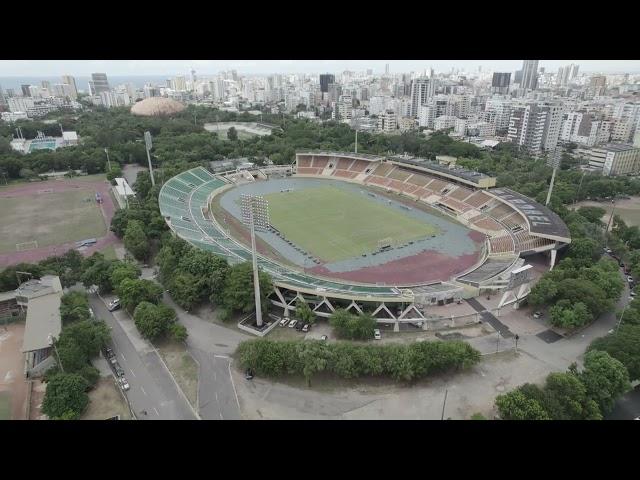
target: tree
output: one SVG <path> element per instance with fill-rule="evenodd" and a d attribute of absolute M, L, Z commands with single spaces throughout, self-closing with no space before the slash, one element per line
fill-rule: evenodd
<path fill-rule="evenodd" d="M 115 288 L 122 283 L 123 280 L 128 279 L 137 279 L 140 275 L 141 271 L 135 264 L 127 262 L 116 261 L 111 264 L 110 269 L 110 279 L 111 285 Z"/>
<path fill-rule="evenodd" d="M 131 252 L 136 259 L 143 260 L 147 258 L 150 252 L 149 244 L 142 222 L 135 220 L 130 220 L 127 224 L 123 240 L 126 248 Z"/>
<path fill-rule="evenodd" d="M 91 285 L 96 285 L 101 293 L 109 292 L 113 289 L 111 282 L 111 261 L 105 260 L 103 255 L 97 252 L 83 261 L 82 269 L 84 272 L 81 277 L 81 281 L 86 288 L 93 286 Z"/>
<path fill-rule="evenodd" d="M 617 398 L 630 389 L 629 379 L 629 375 L 625 367 L 621 362 L 610 356 L 607 352 L 596 350 L 591 350 L 585 355 L 584 362 L 584 370 L 579 374 L 579 378 L 586 388 L 587 395 L 597 403 L 603 414 L 608 413 L 613 407 Z"/>
<path fill-rule="evenodd" d="M 133 312 L 138 304 L 142 302 L 157 303 L 162 295 L 162 287 L 154 282 L 149 280 L 133 279 L 124 279 L 116 290 L 122 304 L 129 312 Z"/>
<path fill-rule="evenodd" d="M 174 341 L 181 342 L 185 342 L 188 336 L 188 333 L 185 326 L 174 321 L 169 328 L 169 332 Z"/>
<path fill-rule="evenodd" d="M 255 307 L 255 300 L 253 282 L 253 275 L 252 264 L 248 262 L 244 262 L 231 267 L 226 280 L 223 297 L 223 306 L 232 311 L 238 311 L 244 313 L 248 313 L 254 311 Z M 268 297 L 273 288 L 270 276 L 264 272 L 259 271 L 259 281 L 261 296 L 261 304 L 264 316 L 267 313 L 269 304 Z"/>
<path fill-rule="evenodd" d="M 505 420 L 550 420 L 550 417 L 538 400 L 525 396 L 519 388 L 512 391 L 498 396 L 495 402 L 500 414 L 501 418 Z"/>
<path fill-rule="evenodd" d="M 354 315 L 342 309 L 338 309 L 333 313 L 329 319 L 329 323 L 340 338 L 355 339 L 369 339 L 373 338 L 373 334 L 377 323 L 375 318 L 368 314 Z"/>
<path fill-rule="evenodd" d="M 73 291 L 61 296 L 60 313 L 63 324 L 66 324 L 78 321 L 86 320 L 90 318 L 89 305 L 88 299 L 86 293 L 79 291 Z"/>
<path fill-rule="evenodd" d="M 227 132 L 227 136 L 229 140 L 234 141 L 238 139 L 238 134 L 236 129 L 233 126 L 229 128 Z"/>
<path fill-rule="evenodd" d="M 588 348 L 588 351 L 601 351 L 606 352 L 613 358 L 621 362 L 627 370 L 631 381 L 640 380 L 640 325 L 636 324 L 624 324 L 614 333 L 594 340 Z M 626 322 L 628 312 L 625 315 Z"/>
<path fill-rule="evenodd" d="M 598 405 L 595 401 L 588 397 L 586 388 L 577 375 L 571 372 L 563 373 L 556 372 L 548 375 L 544 388 L 544 407 L 552 419 L 557 420 L 601 420 L 602 418 Z"/>
<path fill-rule="evenodd" d="M 299 299 L 298 299 L 296 303 L 296 315 L 299 320 L 304 324 L 308 324 L 313 325 L 315 322 L 316 316 L 311 309 L 307 303 Z"/>
<path fill-rule="evenodd" d="M 557 304 L 550 308 L 550 323 L 555 326 L 570 329 L 574 329 L 585 325 L 593 318 L 586 306 L 583 302 L 578 302 L 572 305 L 568 300 L 560 300 Z"/>
<path fill-rule="evenodd" d="M 79 374 L 71 373 L 59 373 L 48 380 L 42 406 L 42 410 L 50 419 L 78 419 L 84 411 L 89 403 L 89 399 L 86 391 L 89 386 L 88 382 Z"/>
<path fill-rule="evenodd" d="M 179 272 L 174 276 L 169 285 L 171 296 L 178 305 L 187 310 L 191 310 L 201 299 L 201 295 L 199 289 L 199 283 L 197 278 L 192 274 L 183 272 Z"/>
<path fill-rule="evenodd" d="M 175 311 L 169 307 L 163 304 L 159 305 L 155 305 L 149 302 L 143 301 L 136 308 L 133 315 L 135 324 L 142 336 L 152 340 L 167 334 L 170 328 L 174 322 L 176 317 Z"/>

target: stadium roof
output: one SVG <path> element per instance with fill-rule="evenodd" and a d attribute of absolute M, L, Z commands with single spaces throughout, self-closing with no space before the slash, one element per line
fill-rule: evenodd
<path fill-rule="evenodd" d="M 529 198 L 515 191 L 505 188 L 489 189 L 487 192 L 497 197 L 510 205 L 518 211 L 526 218 L 529 225 L 529 230 L 532 235 L 551 239 L 567 243 L 570 243 L 570 234 L 567 226 L 559 216 L 548 208 Z"/>
<path fill-rule="evenodd" d="M 373 161 L 380 161 L 384 160 L 384 156 L 375 155 L 363 153 L 345 152 L 326 151 L 310 150 L 298 150 L 295 154 L 316 155 L 339 156 L 351 157 L 354 158 L 359 158 L 364 160 Z"/>
<path fill-rule="evenodd" d="M 184 110 L 185 106 L 179 102 L 168 98 L 160 97 L 151 97 L 137 103 L 131 107 L 131 113 L 135 115 L 148 116 L 159 116 L 176 114 Z"/>
<path fill-rule="evenodd" d="M 485 174 L 465 169 L 461 167 L 448 167 L 429 160 L 415 157 L 392 156 L 388 158 L 395 162 L 422 167 L 434 171 L 457 177 L 468 182 L 471 182 L 477 185 L 484 179 L 490 179 L 495 178 Z"/>

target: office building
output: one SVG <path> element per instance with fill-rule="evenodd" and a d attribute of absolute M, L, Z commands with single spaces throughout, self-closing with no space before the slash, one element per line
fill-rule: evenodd
<path fill-rule="evenodd" d="M 494 72 L 493 75 L 491 92 L 497 94 L 507 94 L 509 89 L 510 81 L 511 77 L 511 73 Z"/>
<path fill-rule="evenodd" d="M 92 73 L 91 78 L 92 78 L 91 83 L 93 90 L 93 95 L 99 95 L 103 92 L 109 92 L 110 88 L 107 77 L 106 73 Z"/>
<path fill-rule="evenodd" d="M 335 82 L 335 76 L 332 74 L 327 74 L 329 73 L 325 74 L 321 74 L 319 78 L 320 86 L 320 90 L 322 93 L 326 93 L 329 91 L 328 88 L 330 84 L 334 84 Z"/>
<path fill-rule="evenodd" d="M 603 175 L 607 176 L 626 175 L 637 175 L 640 171 L 640 148 L 627 144 L 606 144 L 599 147 L 593 147 L 588 153 L 589 167 L 594 170 L 601 171 Z"/>
<path fill-rule="evenodd" d="M 172 89 L 178 91 L 187 91 L 186 80 L 187 79 L 183 76 L 176 76 L 172 81 Z"/>
<path fill-rule="evenodd" d="M 533 155 L 549 154 L 555 151 L 558 143 L 562 122 L 562 105 L 543 102 L 525 102 L 514 107 L 511 114 L 507 136 L 507 140 L 527 149 Z"/>
<path fill-rule="evenodd" d="M 526 90 L 536 90 L 538 86 L 538 60 L 524 60 L 523 64 L 522 73 L 522 79 L 520 87 Z"/>
<path fill-rule="evenodd" d="M 342 93 L 342 88 L 340 84 L 334 83 L 330 83 L 328 86 L 328 96 L 329 102 L 337 102 L 339 98 Z"/>
<path fill-rule="evenodd" d="M 30 97 L 30 85 L 21 85 L 22 95 L 22 96 L 26 97 Z"/>

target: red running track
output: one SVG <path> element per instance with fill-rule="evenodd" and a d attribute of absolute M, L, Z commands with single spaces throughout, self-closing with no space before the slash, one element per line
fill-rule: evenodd
<path fill-rule="evenodd" d="M 83 255 L 87 256 L 108 246 L 120 243 L 119 239 L 109 229 L 116 207 L 109 192 L 111 185 L 106 180 L 101 182 L 82 182 L 66 179 L 64 180 L 52 180 L 41 182 L 35 182 L 21 185 L 0 191 L 0 198 L 12 198 L 37 195 L 40 190 L 51 190 L 55 193 L 78 189 L 85 189 L 91 191 L 94 195 L 97 191 L 101 195 L 103 202 L 100 206 L 108 231 L 106 235 L 98 239 L 96 244 L 81 251 Z M 0 254 L 0 268 L 21 263 L 34 263 L 54 255 L 61 255 L 72 249 L 76 248 L 75 242 L 68 243 L 19 252 Z"/>

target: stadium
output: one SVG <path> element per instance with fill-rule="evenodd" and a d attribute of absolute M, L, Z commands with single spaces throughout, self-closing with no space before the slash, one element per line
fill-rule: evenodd
<path fill-rule="evenodd" d="M 393 323 L 395 330 L 403 322 L 426 320 L 423 308 L 475 297 L 486 291 L 503 291 L 513 288 L 513 272 L 520 272 L 528 255 L 547 254 L 551 268 L 555 262 L 557 251 L 571 242 L 568 229 L 561 219 L 546 207 L 512 190 L 495 187 L 496 179 L 486 175 L 417 158 L 335 152 L 299 151 L 294 164 L 212 174 L 202 167 L 183 172 L 164 183 L 159 196 L 160 210 L 172 231 L 192 245 L 225 257 L 232 263 L 251 261 L 250 235 L 242 216 L 243 195 L 259 196 L 265 209 L 264 228 L 255 233 L 259 267 L 272 276 L 274 288 L 269 301 L 286 316 L 294 310 L 298 297 L 308 302 L 318 316 L 328 316 L 338 307 L 354 312 L 370 312 L 381 323 Z"/>

